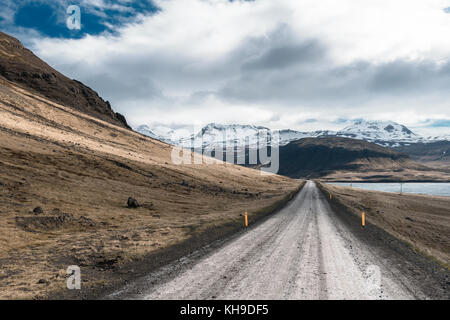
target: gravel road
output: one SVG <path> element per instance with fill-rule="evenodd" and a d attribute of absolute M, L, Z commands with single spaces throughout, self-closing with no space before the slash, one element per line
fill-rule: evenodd
<path fill-rule="evenodd" d="M 387 252 L 381 242 L 374 245 L 373 241 L 364 241 L 364 231 L 361 227 L 360 236 L 334 213 L 314 182 L 308 181 L 300 193 L 284 209 L 253 228 L 249 229 L 207 253 L 197 253 L 179 260 L 112 294 L 107 298 L 120 299 L 124 298 L 153 299 L 424 299 L 431 298 L 420 287 L 429 281 L 428 286 L 441 286 L 437 281 L 415 278 L 414 273 L 425 277 L 424 272 L 404 258 L 396 258 L 396 252 Z"/>

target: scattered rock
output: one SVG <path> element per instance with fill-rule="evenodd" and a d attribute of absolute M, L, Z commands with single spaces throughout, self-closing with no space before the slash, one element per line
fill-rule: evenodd
<path fill-rule="evenodd" d="M 158 218 L 162 217 L 158 214 L 153 214 L 152 217 Z"/>
<path fill-rule="evenodd" d="M 96 224 L 93 220 L 83 216 L 80 216 L 78 219 L 78 223 L 83 226 L 94 227 L 96 226 Z"/>
<path fill-rule="evenodd" d="M 186 181 L 184 181 L 180 184 L 183 186 L 189 187 L 189 183 Z"/>
<path fill-rule="evenodd" d="M 136 208 L 140 207 L 140 206 L 136 199 L 135 199 L 131 197 L 129 197 L 127 203 L 128 208 Z"/>
<path fill-rule="evenodd" d="M 414 220 L 413 219 L 409 217 L 405 217 L 406 220 L 413 222 Z"/>
<path fill-rule="evenodd" d="M 121 256 L 118 256 L 114 258 L 101 258 L 96 262 L 95 267 L 96 267 L 103 270 L 110 270 L 116 268 L 116 267 L 118 263 L 121 259 Z"/>
<path fill-rule="evenodd" d="M 151 201 L 150 203 L 144 203 L 141 205 L 140 206 L 147 209 L 152 210 L 154 210 L 154 205 Z"/>
<path fill-rule="evenodd" d="M 135 241 L 140 241 L 142 239 L 140 235 L 138 233 L 134 233 L 131 237 L 132 240 Z"/>
<path fill-rule="evenodd" d="M 39 207 L 37 207 L 33 209 L 33 213 L 36 215 L 43 214 L 44 212 L 42 208 L 38 206 Z"/>
<path fill-rule="evenodd" d="M 49 281 L 45 279 L 41 279 L 36 283 L 41 284 L 49 284 Z"/>

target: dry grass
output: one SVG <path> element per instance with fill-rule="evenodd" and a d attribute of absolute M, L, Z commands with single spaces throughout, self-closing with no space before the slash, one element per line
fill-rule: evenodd
<path fill-rule="evenodd" d="M 334 186 L 326 184 L 322 184 L 323 188 L 328 192 L 332 194 L 334 200 L 339 202 L 351 210 L 355 214 L 361 217 L 361 212 L 365 211 L 367 221 L 380 227 L 395 237 L 408 243 L 425 254 L 434 258 L 444 265 L 448 267 L 450 262 L 450 198 L 424 195 L 403 194 L 373 191 L 353 189 L 348 187 Z"/>
<path fill-rule="evenodd" d="M 102 271 L 138 259 L 155 251 L 181 242 L 213 226 L 243 222 L 240 213 L 247 210 L 253 218 L 297 188 L 300 182 L 279 176 L 261 176 L 259 171 L 227 164 L 178 166 L 171 163 L 171 147 L 165 144 L 90 117 L 31 94 L 0 79 L 0 298 L 27 298 L 42 297 L 65 286 L 65 271 L 68 265 L 75 264 L 96 271 L 83 278 L 83 287 L 103 285 Z M 126 209 L 126 202 L 129 196 L 135 197 L 143 206 L 137 209 Z M 31 212 L 36 205 L 44 208 L 44 214 L 36 216 Z M 185 180 L 190 186 L 182 185 Z"/>

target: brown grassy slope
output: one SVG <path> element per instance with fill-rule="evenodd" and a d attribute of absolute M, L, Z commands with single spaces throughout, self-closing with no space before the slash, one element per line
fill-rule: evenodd
<path fill-rule="evenodd" d="M 201 234 L 207 228 L 232 223 L 240 225 L 242 221 L 240 214 L 246 209 L 252 218 L 263 209 L 270 206 L 298 187 L 299 182 L 281 176 L 261 176 L 259 171 L 232 165 L 192 165 L 178 166 L 171 163 L 170 146 L 38 97 L 0 78 L 0 298 L 27 298 L 44 295 L 53 290 L 63 289 L 65 285 L 65 270 L 70 263 L 82 266 L 84 288 L 106 282 L 104 271 Z M 138 209 L 126 209 L 126 201 L 129 196 L 135 197 L 144 206 Z M 41 206 L 45 213 L 36 217 L 31 212 L 35 206 Z M 190 186 L 182 185 L 185 180 Z"/>
<path fill-rule="evenodd" d="M 334 186 L 322 183 L 322 186 L 325 191 L 333 195 L 333 201 L 340 203 L 351 210 L 352 212 L 360 217 L 362 212 L 365 211 L 367 221 L 383 229 L 395 237 L 409 243 L 414 247 L 424 253 L 434 257 L 443 264 L 448 266 L 450 262 L 450 198 L 424 195 L 403 194 L 373 191 L 353 189 L 348 187 Z"/>

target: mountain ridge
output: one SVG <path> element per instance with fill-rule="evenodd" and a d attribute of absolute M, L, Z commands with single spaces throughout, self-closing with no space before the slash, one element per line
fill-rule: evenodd
<path fill-rule="evenodd" d="M 305 132 L 290 129 L 276 130 L 280 136 L 280 145 L 286 145 L 290 142 L 304 138 L 327 136 L 343 137 L 363 140 L 374 143 L 378 145 L 390 147 L 400 147 L 418 143 L 432 143 L 432 142 L 449 140 L 450 136 L 438 137 L 424 137 L 417 134 L 412 131 L 405 126 L 392 121 L 374 121 L 356 120 L 339 131 L 321 130 Z M 210 123 L 197 132 L 181 138 L 172 138 L 163 132 L 157 132 L 151 129 L 146 125 L 140 126 L 135 130 L 143 134 L 150 133 L 153 138 L 176 145 L 186 147 L 208 147 L 212 148 L 223 144 L 227 145 L 252 146 L 256 144 L 258 135 L 262 132 L 270 132 L 269 128 L 261 126 L 233 124 L 227 125 L 214 123 Z M 190 140 L 194 140 L 193 146 Z M 172 130 L 172 135 L 176 132 Z M 249 138 L 248 142 L 245 138 Z"/>
<path fill-rule="evenodd" d="M 120 113 L 114 112 L 109 102 L 102 99 L 97 92 L 77 80 L 71 79 L 67 77 L 50 66 L 22 44 L 19 40 L 7 34 L 0 31 L 0 76 L 4 79 L 51 100 L 100 119 L 130 129 L 124 116 Z"/>

